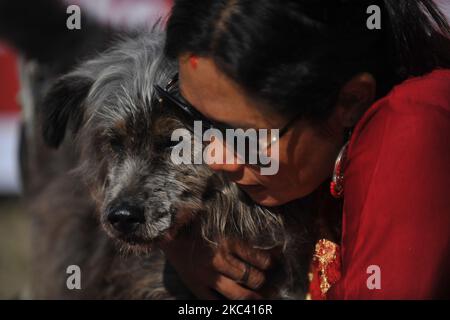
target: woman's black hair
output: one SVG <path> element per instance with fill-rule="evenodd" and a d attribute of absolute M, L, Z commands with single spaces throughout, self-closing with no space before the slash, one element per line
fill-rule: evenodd
<path fill-rule="evenodd" d="M 371 72 L 377 80 L 379 97 L 386 94 L 394 85 L 409 77 L 423 75 L 437 68 L 450 68 L 450 30 L 449 25 L 432 0 L 227 0 L 176 0 L 167 27 L 166 54 L 173 60 L 186 53 L 212 58 L 220 69 L 244 88 L 252 96 L 288 115 L 300 115 L 312 119 L 323 119 L 327 117 L 335 104 L 339 90 L 351 77 L 361 72 Z M 367 28 L 368 6 L 376 4 L 381 10 L 381 29 L 372 29 Z"/>

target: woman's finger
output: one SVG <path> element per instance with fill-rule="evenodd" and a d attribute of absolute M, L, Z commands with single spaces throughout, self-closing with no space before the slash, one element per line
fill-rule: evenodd
<path fill-rule="evenodd" d="M 234 241 L 228 241 L 224 243 L 225 247 L 225 250 L 227 250 L 240 259 L 250 264 L 258 269 L 263 271 L 268 270 L 273 267 L 274 262 L 272 256 L 271 251 L 267 250 L 257 249 L 246 245 L 240 242 Z"/>
<path fill-rule="evenodd" d="M 228 299 L 235 300 L 251 300 L 264 299 L 261 295 L 254 291 L 252 291 L 240 285 L 233 280 L 225 276 L 221 275 L 215 279 L 213 286 L 212 284 L 212 289 L 216 290 L 219 293 Z"/>
<path fill-rule="evenodd" d="M 214 257 L 212 262 L 215 269 L 222 274 L 238 282 L 242 281 L 242 285 L 253 290 L 258 290 L 264 285 L 265 281 L 265 277 L 264 273 L 248 264 L 233 256 L 232 255 L 221 250 L 222 251 L 218 251 Z"/>

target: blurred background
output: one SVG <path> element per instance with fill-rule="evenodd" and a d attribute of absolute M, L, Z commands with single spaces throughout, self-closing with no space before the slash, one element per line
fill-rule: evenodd
<path fill-rule="evenodd" d="M 30 272 L 29 267 L 30 253 L 33 248 L 30 237 L 30 218 L 25 211 L 25 205 L 21 199 L 21 180 L 19 166 L 19 140 L 23 113 L 21 96 L 24 85 L 20 83 L 19 69 L 21 54 L 3 39 L 0 33 L 0 299 L 25 298 L 29 297 Z M 80 6 L 82 15 L 88 14 L 101 24 L 124 28 L 131 28 L 154 23 L 159 17 L 167 16 L 173 0 L 55 0 L 65 2 L 65 5 L 76 4 Z M 446 15 L 450 17 L 450 0 L 436 0 Z M 0 10 L 6 6 L 6 1 L 18 1 L 16 0 L 0 0 Z M 20 9 L 27 14 L 34 14 L 29 12 L 26 5 Z M 7 12 L 0 12 L 0 20 L 3 13 L 7 15 Z M 33 3 L 39 3 L 41 0 L 34 0 Z M 43 0 L 41 1 L 48 2 L 53 0 Z M 22 32 L 28 32 L 26 28 Z M 46 19 L 45 15 L 42 19 Z"/>
<path fill-rule="evenodd" d="M 19 144 L 22 121 L 21 94 L 20 65 L 21 53 L 4 39 L 0 36 L 0 299 L 28 298 L 30 277 L 29 263 L 32 246 L 30 236 L 30 226 L 31 220 L 25 209 L 21 196 L 21 183 L 19 159 Z M 66 6 L 75 4 L 80 6 L 82 17 L 86 14 L 101 24 L 128 29 L 145 25 L 151 25 L 158 19 L 167 15 L 172 4 L 172 0 L 74 0 L 70 1 L 60 0 L 53 0 L 63 2 Z M 7 2 L 16 0 L 0 0 L 0 10 L 8 7 Z M 24 3 L 23 12 L 31 14 Z M 8 12 L 0 12 L 0 17 L 4 14 Z M 33 0 L 37 4 L 41 0 Z"/>

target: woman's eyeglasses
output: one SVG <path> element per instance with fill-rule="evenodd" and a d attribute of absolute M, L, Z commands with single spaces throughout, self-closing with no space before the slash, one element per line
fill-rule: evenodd
<path fill-rule="evenodd" d="M 270 162 L 266 164 L 262 159 L 266 159 L 269 157 L 268 152 L 272 145 L 279 141 L 282 136 L 288 131 L 291 125 L 295 122 L 296 118 L 291 119 L 283 128 L 278 130 L 270 129 L 249 129 L 245 130 L 233 127 L 220 122 L 214 121 L 206 117 L 202 114 L 193 106 L 183 98 L 180 92 L 178 84 L 178 73 L 169 82 L 164 89 L 158 85 L 153 85 L 160 105 L 182 113 L 191 121 L 201 121 L 202 125 L 202 136 L 207 129 L 216 129 L 220 131 L 228 147 L 232 148 L 236 157 L 244 160 L 246 164 L 254 164 L 260 167 L 266 167 L 270 165 Z M 244 148 L 239 146 L 239 141 L 243 141 L 245 146 Z M 230 134 L 233 134 L 231 142 L 226 137 Z M 238 141 L 237 147 L 235 141 Z M 192 131 L 193 126 L 189 129 Z"/>

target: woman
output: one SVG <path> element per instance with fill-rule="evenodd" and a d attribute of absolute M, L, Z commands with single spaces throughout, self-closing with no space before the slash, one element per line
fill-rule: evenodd
<path fill-rule="evenodd" d="M 450 280 L 450 198 L 447 186 L 450 174 L 450 28 L 431 0 L 365 1 L 311 0 L 210 0 L 177 0 L 168 23 L 166 54 L 179 62 L 179 87 L 183 101 L 211 120 L 237 128 L 285 128 L 285 133 L 276 143 L 279 151 L 280 167 L 277 175 L 263 176 L 252 166 L 244 164 L 212 164 L 211 168 L 224 172 L 257 202 L 263 205 L 274 206 L 310 195 L 335 176 L 331 189 L 333 195 L 344 197 L 342 235 L 336 264 L 340 265 L 340 279 L 333 285 L 327 282 L 321 296 L 333 299 L 436 298 L 449 297 Z M 219 294 L 229 299 L 266 297 L 265 283 L 270 283 L 270 268 L 277 262 L 274 253 L 248 248 L 244 244 L 226 241 L 215 251 L 205 248 L 195 234 L 189 239 L 176 239 L 162 246 L 168 257 L 190 289 L 200 298 L 215 298 Z M 367 8 L 375 3 L 381 10 L 381 29 L 368 28 Z"/>

